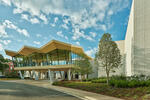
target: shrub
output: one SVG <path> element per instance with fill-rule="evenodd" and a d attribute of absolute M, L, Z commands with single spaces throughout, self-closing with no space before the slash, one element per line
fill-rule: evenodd
<path fill-rule="evenodd" d="M 84 79 L 81 81 L 86 82 L 88 82 L 92 80 L 93 79 Z"/>
<path fill-rule="evenodd" d="M 112 76 L 111 79 L 120 80 L 126 80 L 127 77 L 122 75 L 120 76 Z"/>
<path fill-rule="evenodd" d="M 8 72 L 4 75 L 8 78 L 20 78 L 18 74 L 16 73 L 18 72 L 13 71 L 15 72 Z"/>
<path fill-rule="evenodd" d="M 95 83 L 106 83 L 108 81 L 105 79 L 96 79 L 98 80 L 93 80 L 90 82 Z"/>
<path fill-rule="evenodd" d="M 124 88 L 128 87 L 128 81 L 124 80 L 111 80 L 110 79 L 109 84 L 114 87 Z"/>
<path fill-rule="evenodd" d="M 138 80 L 119 80 L 111 79 L 109 82 L 110 86 L 121 88 L 132 88 L 139 87 L 150 86 L 150 80 L 144 81 L 146 80 L 140 80 L 142 81 Z"/>

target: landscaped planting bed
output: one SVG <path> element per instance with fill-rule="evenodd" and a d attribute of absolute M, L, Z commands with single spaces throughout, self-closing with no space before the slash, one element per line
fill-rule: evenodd
<path fill-rule="evenodd" d="M 110 84 L 108 85 L 106 84 L 106 80 L 104 78 L 100 79 L 96 79 L 85 82 L 66 81 L 57 82 L 53 83 L 53 85 L 67 87 L 72 88 L 79 89 L 92 92 L 106 95 L 111 96 L 112 96 L 125 99 L 126 100 L 150 100 L 150 83 L 149 79 L 147 80 L 140 79 L 135 77 L 131 78 L 115 77 L 114 79 L 114 77 L 110 79 Z"/>

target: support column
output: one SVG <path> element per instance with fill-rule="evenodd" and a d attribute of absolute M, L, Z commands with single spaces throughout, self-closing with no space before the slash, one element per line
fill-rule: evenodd
<path fill-rule="evenodd" d="M 29 74 L 31 80 L 31 71 L 29 71 Z"/>
<path fill-rule="evenodd" d="M 35 70 L 32 70 L 32 76 L 30 77 L 34 77 L 35 75 L 35 80 L 38 80 L 39 78 L 37 74 L 36 76 Z"/>
<path fill-rule="evenodd" d="M 49 57 L 48 56 L 50 55 L 46 54 L 47 65 L 49 65 Z"/>
<path fill-rule="evenodd" d="M 51 83 L 53 83 L 52 74 L 50 69 L 48 69 L 48 74 L 50 82 Z"/>
<path fill-rule="evenodd" d="M 21 72 L 20 70 L 19 73 L 20 77 L 23 81 L 24 77 Z"/>
<path fill-rule="evenodd" d="M 47 79 L 47 72 L 44 72 L 45 75 L 43 76 L 45 76 L 44 79 Z"/>
<path fill-rule="evenodd" d="M 35 71 L 33 69 L 30 77 L 33 79 L 33 77 L 35 73 Z"/>
<path fill-rule="evenodd" d="M 69 69 L 68 72 L 68 80 L 71 80 L 71 69 Z"/>
<path fill-rule="evenodd" d="M 39 72 L 36 74 L 35 72 L 35 80 L 39 80 Z"/>

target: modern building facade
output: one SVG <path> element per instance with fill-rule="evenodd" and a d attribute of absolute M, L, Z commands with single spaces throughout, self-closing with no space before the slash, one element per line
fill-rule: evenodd
<path fill-rule="evenodd" d="M 118 48 L 120 49 L 122 57 L 123 57 L 122 60 L 124 65 L 120 68 L 118 70 L 117 68 L 115 73 L 111 73 L 111 75 L 119 75 L 123 74 L 127 76 L 138 75 L 150 75 L 150 0 L 132 0 L 132 5 L 129 18 L 126 34 L 125 40 L 120 41 L 116 41 L 117 45 L 118 43 Z M 98 72 L 98 77 L 106 75 L 102 69 L 101 68 Z"/>
<path fill-rule="evenodd" d="M 71 80 L 71 76 L 73 79 L 73 75 L 72 77 L 71 74 L 72 69 L 76 68 L 75 63 L 76 60 L 81 59 L 84 57 L 88 58 L 90 61 L 92 58 L 86 55 L 81 47 L 76 46 L 58 41 L 54 40 L 50 41 L 50 42 L 39 48 L 32 47 L 28 46 L 25 46 L 22 48 L 17 52 L 12 51 L 8 50 L 5 50 L 6 54 L 12 57 L 13 62 L 15 67 L 14 68 L 15 71 L 18 71 L 22 79 L 26 76 L 27 77 L 32 77 L 36 79 L 37 80 L 40 78 L 44 78 L 49 77 L 52 82 L 57 76 L 63 79 L 66 79 Z"/>
<path fill-rule="evenodd" d="M 150 0 L 133 0 L 132 2 L 132 6 L 129 19 L 126 36 L 125 41 L 125 45 L 126 63 L 126 71 L 127 76 L 136 75 L 144 74 L 145 75 L 150 75 Z"/>

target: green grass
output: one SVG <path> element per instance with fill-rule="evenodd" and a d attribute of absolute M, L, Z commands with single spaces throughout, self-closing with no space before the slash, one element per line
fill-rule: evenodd
<path fill-rule="evenodd" d="M 0 80 L 19 80 L 19 78 L 0 78 Z"/>

